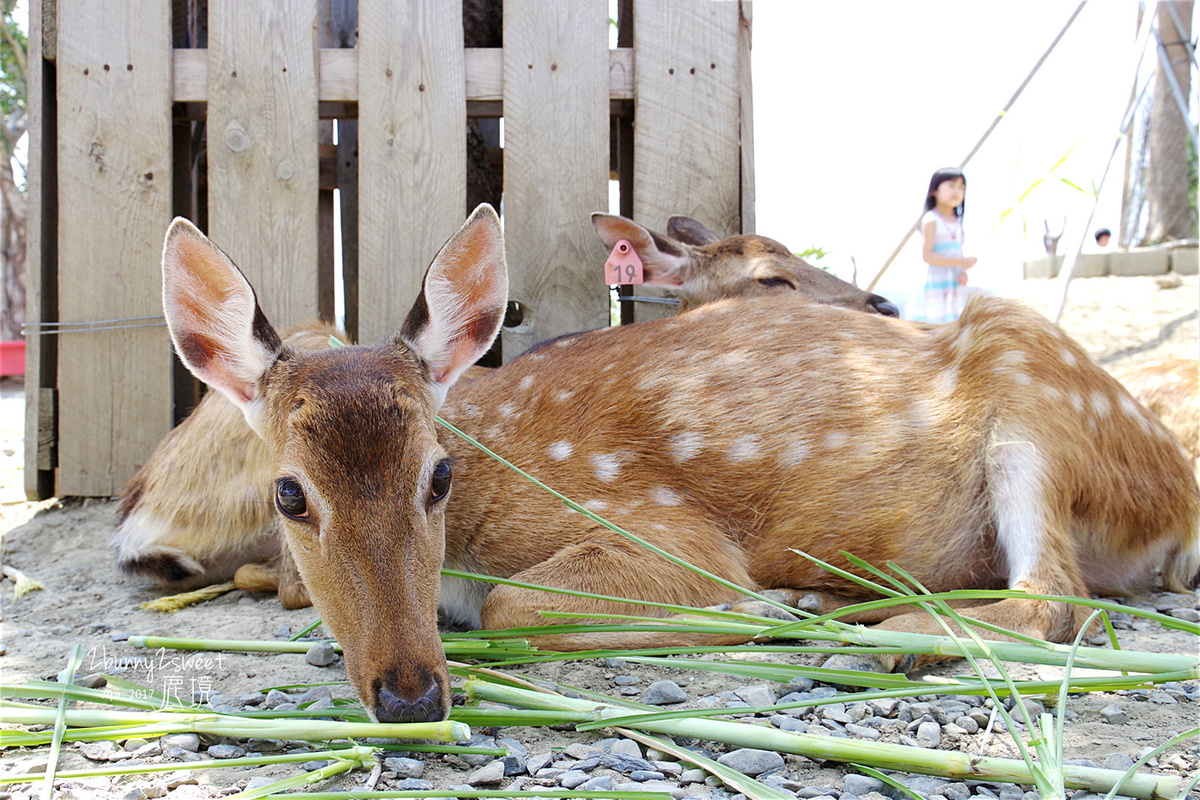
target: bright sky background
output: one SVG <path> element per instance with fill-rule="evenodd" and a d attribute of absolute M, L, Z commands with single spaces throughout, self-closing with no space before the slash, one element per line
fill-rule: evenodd
<path fill-rule="evenodd" d="M 831 253 L 819 263 L 848 278 L 855 257 L 860 286 L 870 281 L 921 212 L 928 181 L 937 167 L 960 164 L 1074 11 L 1078 0 L 1009 0 L 984 3 L 953 0 L 822 2 L 815 0 L 755 0 L 753 10 L 753 62 L 757 232 L 780 240 L 795 251 L 818 245 Z M 1088 189 L 1101 180 L 1134 80 L 1137 3 L 1132 0 L 1090 0 L 998 128 L 966 167 L 965 252 L 981 259 L 971 273 L 971 283 L 994 289 L 1021 277 L 1021 261 L 1043 256 L 1043 219 L 1056 234 L 1067 217 L 1060 253 L 1082 233 L 1093 199 L 1057 181 L 1060 176 Z M 876 287 L 885 294 L 913 289 L 925 275 L 918 233 Z M 1114 160 L 1091 228 L 1118 229 L 1125 154 L 1123 145 Z M 1070 150 L 1072 155 L 1001 224 L 1000 215 Z"/>

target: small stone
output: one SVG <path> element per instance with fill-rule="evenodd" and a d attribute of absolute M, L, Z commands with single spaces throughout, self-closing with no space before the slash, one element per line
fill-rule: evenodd
<path fill-rule="evenodd" d="M 741 748 L 720 756 L 717 761 L 721 764 L 753 777 L 767 771 L 784 766 L 784 758 L 777 752 L 746 748 Z"/>
<path fill-rule="evenodd" d="M 603 751 L 589 745 L 579 742 L 570 744 L 563 752 L 570 757 L 579 760 L 593 757 L 602 753 Z"/>
<path fill-rule="evenodd" d="M 590 779 L 576 788 L 580 788 L 584 791 L 590 792 L 595 791 L 611 791 L 615 781 L 611 775 L 602 775 Z"/>
<path fill-rule="evenodd" d="M 170 747 L 164 749 L 162 755 L 164 759 L 184 761 L 197 761 L 204 760 L 204 757 L 195 752 L 190 751 L 180 747 Z"/>
<path fill-rule="evenodd" d="M 755 685 L 753 686 L 746 686 L 733 690 L 735 695 L 752 707 L 762 707 L 771 706 L 776 703 L 776 697 L 772 688 L 766 685 Z"/>
<path fill-rule="evenodd" d="M 647 687 L 642 697 L 642 703 L 650 705 L 661 705 L 676 704 L 686 702 L 688 698 L 687 693 L 673 680 L 660 680 L 652 683 Z"/>
<path fill-rule="evenodd" d="M 287 639 L 291 637 L 292 633 L 291 626 L 286 623 L 281 623 L 276 629 L 274 633 L 274 638 L 281 639 Z"/>
<path fill-rule="evenodd" d="M 1120 753 L 1113 753 L 1106 757 L 1102 765 L 1103 769 L 1115 770 L 1123 772 L 1128 770 L 1136 762 L 1128 756 Z"/>
<path fill-rule="evenodd" d="M 103 762 L 127 759 L 132 755 L 120 749 L 116 742 L 106 740 L 83 743 L 79 748 L 82 755 L 89 760 Z"/>
<path fill-rule="evenodd" d="M 1168 612 L 1170 616 L 1189 622 L 1200 622 L 1200 613 L 1197 609 L 1184 607 L 1185 608 L 1176 608 L 1172 609 Z"/>
<path fill-rule="evenodd" d="M 134 787 L 121 796 L 120 800 L 148 800 L 148 797 L 143 789 L 139 787 Z"/>
<path fill-rule="evenodd" d="M 665 780 L 665 774 L 656 770 L 635 770 L 629 773 L 630 779 L 639 782 L 644 782 L 654 780 Z"/>
<path fill-rule="evenodd" d="M 547 766 L 554 760 L 555 756 L 549 753 L 530 754 L 527 758 L 526 769 L 531 774 L 535 774 L 539 771 Z"/>
<path fill-rule="evenodd" d="M 885 783 L 877 778 L 851 773 L 845 776 L 843 780 L 843 792 L 851 794 L 861 797 L 871 792 L 882 792 Z"/>
<path fill-rule="evenodd" d="M 321 769 L 329 765 L 331 762 L 327 760 L 313 760 L 311 761 L 302 762 L 301 766 L 304 770 L 309 772 Z"/>
<path fill-rule="evenodd" d="M 785 731 L 797 733 L 805 733 L 808 729 L 808 724 L 800 720 L 790 716 L 782 714 L 777 714 L 770 717 L 771 724 L 780 729 Z"/>
<path fill-rule="evenodd" d="M 846 725 L 847 732 L 855 736 L 872 740 L 881 738 L 881 734 L 878 730 L 865 726 L 852 723 Z"/>
<path fill-rule="evenodd" d="M 467 778 L 467 783 L 473 786 L 484 784 L 499 784 L 504 778 L 504 765 L 501 760 L 497 759 L 478 769 Z"/>
<path fill-rule="evenodd" d="M 1147 698 L 1149 702 L 1157 704 L 1166 705 L 1176 704 L 1179 702 L 1170 693 L 1163 691 L 1154 691 Z"/>
<path fill-rule="evenodd" d="M 966 734 L 973 734 L 978 732 L 980 727 L 978 723 L 973 717 L 963 715 L 954 720 L 954 724 L 963 730 Z"/>
<path fill-rule="evenodd" d="M 680 788 L 672 783 L 664 781 L 648 781 L 643 783 L 631 782 L 617 784 L 613 786 L 612 791 L 618 793 L 653 792 L 671 793 L 676 791 Z"/>
<path fill-rule="evenodd" d="M 899 702 L 898 698 L 878 698 L 866 702 L 868 706 L 877 716 L 890 717 L 894 715 Z"/>
<path fill-rule="evenodd" d="M 678 778 L 683 783 L 703 783 L 708 774 L 705 770 L 697 768 L 684 770 Z"/>
<path fill-rule="evenodd" d="M 929 721 L 924 721 L 918 726 L 915 738 L 922 747 L 927 748 L 936 748 L 941 744 L 942 732 L 941 727 L 937 722 Z"/>
<path fill-rule="evenodd" d="M 244 790 L 248 792 L 261 788 L 277 781 L 279 779 L 266 776 L 255 776 L 248 780 Z"/>
<path fill-rule="evenodd" d="M 245 749 L 236 745 L 220 744 L 215 744 L 208 747 L 207 753 L 211 758 L 218 759 L 223 759 L 240 758 L 246 755 Z"/>
<path fill-rule="evenodd" d="M 244 706 L 260 706 L 265 700 L 265 695 L 261 692 L 254 691 L 242 695 L 238 698 L 238 702 Z"/>
<path fill-rule="evenodd" d="M 613 743 L 609 749 L 609 753 L 615 755 L 623 755 L 639 759 L 643 759 L 643 753 L 638 743 L 630 739 L 626 739 L 622 738 Z"/>
<path fill-rule="evenodd" d="M 401 778 L 419 778 L 422 776 L 425 766 L 424 762 L 420 760 L 406 757 L 394 757 L 384 759 L 384 768 L 394 773 Z"/>
<path fill-rule="evenodd" d="M 316 643 L 310 647 L 305 656 L 306 662 L 314 666 L 321 667 L 325 667 L 334 663 L 337 659 L 337 655 L 332 643 L 327 641 Z"/>
<path fill-rule="evenodd" d="M 100 688 L 107 685 L 107 679 L 102 673 L 95 673 L 85 676 L 77 676 L 74 681 L 75 685 L 85 688 Z"/>
<path fill-rule="evenodd" d="M 268 709 L 274 709 L 282 704 L 291 702 L 290 696 L 283 692 L 277 689 L 271 689 L 267 694 L 262 706 Z"/>
<path fill-rule="evenodd" d="M 613 678 L 613 683 L 619 686 L 625 686 L 639 683 L 641 679 L 637 677 L 628 675 L 623 675 Z"/>
<path fill-rule="evenodd" d="M 574 789 L 587 782 L 590 778 L 586 772 L 579 770 L 569 770 L 558 775 L 558 783 L 565 788 L 570 789 Z"/>
<path fill-rule="evenodd" d="M 395 788 L 400 791 L 432 791 L 434 787 L 431 782 L 421 779 L 411 777 L 402 779 L 395 784 Z"/>
<path fill-rule="evenodd" d="M 968 800 L 972 795 L 971 789 L 966 783 L 958 782 L 945 784 L 940 791 L 941 795 L 949 800 Z"/>
<path fill-rule="evenodd" d="M 1100 710 L 1100 717 L 1106 722 L 1110 724 L 1125 724 L 1128 720 L 1128 716 L 1117 704 L 1112 704 Z"/>
<path fill-rule="evenodd" d="M 907 778 L 903 781 L 906 786 L 914 792 L 925 797 L 929 797 L 936 794 L 940 794 L 943 788 L 948 783 L 944 779 L 928 776 L 918 776 L 920 775 Z"/>

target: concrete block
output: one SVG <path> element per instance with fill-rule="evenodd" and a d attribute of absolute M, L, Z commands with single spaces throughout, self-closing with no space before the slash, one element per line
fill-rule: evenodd
<path fill-rule="evenodd" d="M 1171 251 L 1171 269 L 1179 275 L 1197 275 L 1200 270 L 1200 248 L 1193 246 L 1176 248 Z"/>
<path fill-rule="evenodd" d="M 1160 275 L 1164 274 L 1170 269 L 1170 251 L 1162 248 L 1139 248 L 1126 251 L 1113 251 L 1108 254 L 1109 270 L 1112 276 Z"/>
<path fill-rule="evenodd" d="M 1073 278 L 1103 277 L 1109 275 L 1108 253 L 1082 253 L 1078 256 L 1073 273 Z"/>
<path fill-rule="evenodd" d="M 1054 257 L 1046 256 L 1030 261 L 1024 262 L 1023 266 L 1024 272 L 1024 278 L 1028 279 L 1035 278 L 1052 278 L 1057 276 L 1063 261 L 1063 256 L 1056 256 Z"/>

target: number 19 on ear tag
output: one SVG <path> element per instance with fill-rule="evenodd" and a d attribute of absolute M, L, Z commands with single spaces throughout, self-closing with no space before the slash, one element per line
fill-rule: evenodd
<path fill-rule="evenodd" d="M 605 282 L 609 285 L 619 285 L 642 284 L 644 280 L 643 271 L 643 263 L 637 253 L 627 240 L 620 240 L 614 247 L 607 260 L 605 267 Z"/>

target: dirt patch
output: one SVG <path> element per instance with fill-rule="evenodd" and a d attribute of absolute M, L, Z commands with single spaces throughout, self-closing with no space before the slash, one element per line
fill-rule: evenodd
<path fill-rule="evenodd" d="M 346 681 L 341 660 L 323 668 L 307 663 L 304 655 L 206 654 L 181 660 L 179 654 L 136 650 L 123 641 L 129 633 L 227 639 L 268 639 L 303 628 L 317 618 L 313 609 L 287 611 L 271 596 L 234 592 L 168 616 L 140 609 L 138 604 L 159 596 L 161 592 L 116 571 L 109 547 L 115 504 L 105 499 L 34 504 L 20 502 L 23 404 L 19 385 L 0 385 L 0 525 L 4 531 L 2 559 L 47 587 L 14 602 L 11 582 L 0 583 L 4 653 L 0 660 L 4 683 L 51 677 L 64 667 L 71 645 L 81 642 L 87 653 L 80 673 L 110 672 L 188 697 L 194 691 L 218 691 L 233 698 L 279 686 Z M 1149 360 L 1197 354 L 1197 279 L 1190 276 L 1171 288 L 1161 288 L 1156 278 L 1106 278 L 1075 281 L 1063 326 L 1116 375 Z M 1156 691 L 1073 697 L 1065 736 L 1066 757 L 1102 763 L 1118 755 L 1136 758 L 1140 752 L 1200 723 L 1200 690 L 1193 681 Z M 555 664 L 525 670 L 536 677 L 618 696 L 624 690 L 637 699 L 651 682 L 665 678 L 680 684 L 692 704 L 739 702 L 727 692 L 744 687 L 733 678 L 673 668 L 655 668 L 616 662 L 594 661 Z M 851 798 L 843 767 L 790 756 L 775 782 L 811 798 L 813 786 L 830 795 Z M 1196 638 L 1131 618 L 1119 620 L 1121 645 L 1127 649 L 1200 655 Z M 253 778 L 299 774 L 298 766 L 249 769 L 204 770 L 198 784 L 169 789 L 172 797 L 216 796 Z M 158 796 L 172 785 L 167 778 L 139 777 L 72 781 L 72 797 Z M 492 734 L 512 738 L 536 755 L 574 744 L 598 744 L 604 733 L 578 734 L 569 731 L 507 728 Z M 1016 755 L 1007 736 L 942 727 L 942 747 L 1011 758 Z M 423 764 L 420 779 L 439 789 L 463 784 L 478 765 L 457 756 L 413 756 Z M 1159 772 L 1196 775 L 1200 763 L 1195 741 L 1159 759 Z M 886 715 L 868 711 L 886 742 L 916 734 L 900 708 Z M 1040 309 L 1050 307 L 1051 281 L 1025 281 L 1013 294 Z M 1149 608 L 1196 608 L 1196 597 L 1149 594 L 1127 602 Z M 678 796 L 721 797 L 723 790 L 668 774 Z M 9 751 L 0 756 L 0 772 L 26 769 L 40 754 Z M 969 784 L 965 796 L 1016 798 L 1008 789 Z M 66 747 L 61 769 L 80 768 L 90 763 L 76 747 Z M 365 777 L 361 773 L 326 784 L 329 789 L 360 785 Z M 1116 704 L 1128 719 L 1111 721 L 1100 712 Z M 388 770 L 379 788 L 400 785 L 401 775 Z M 331 686 L 334 698 L 353 698 L 348 684 Z M 1029 668 L 1025 676 L 1055 677 L 1054 670 Z M 799 719 L 819 723 L 816 714 Z M 963 667 L 943 667 L 948 675 Z"/>

